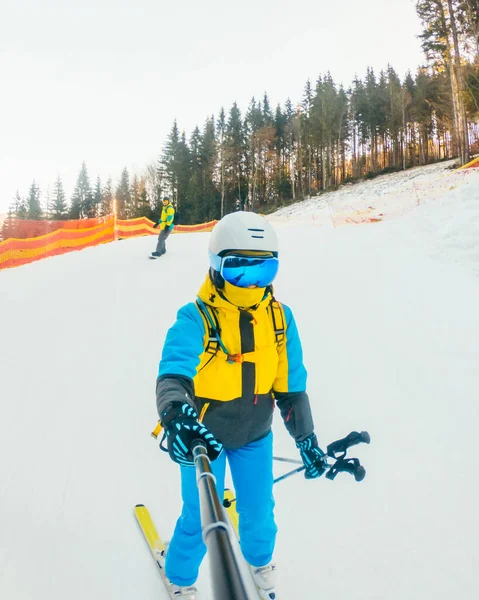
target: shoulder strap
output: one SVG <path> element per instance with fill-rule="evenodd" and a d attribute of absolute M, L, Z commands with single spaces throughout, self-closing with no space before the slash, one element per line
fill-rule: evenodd
<path fill-rule="evenodd" d="M 285 342 L 286 335 L 285 334 L 285 326 L 284 311 L 280 303 L 273 297 L 270 303 L 271 314 L 275 336 L 278 353 L 282 346 Z"/>
<path fill-rule="evenodd" d="M 205 348 L 205 352 L 216 355 L 220 347 L 220 333 L 219 322 L 215 310 L 211 307 L 207 305 L 198 297 L 196 301 L 196 305 L 205 322 L 208 333 L 208 340 Z"/>
<path fill-rule="evenodd" d="M 196 305 L 205 323 L 208 334 L 208 340 L 204 350 L 207 353 L 212 355 L 210 360 L 217 354 L 220 348 L 228 357 L 228 362 L 242 362 L 239 358 L 243 355 L 230 355 L 223 343 L 220 336 L 221 332 L 215 308 L 206 304 L 198 297 L 196 301 Z M 280 303 L 273 297 L 269 305 L 275 336 L 276 346 L 278 353 L 285 342 L 286 337 L 284 311 Z"/>

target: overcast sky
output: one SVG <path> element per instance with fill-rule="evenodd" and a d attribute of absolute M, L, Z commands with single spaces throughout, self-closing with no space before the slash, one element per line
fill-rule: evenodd
<path fill-rule="evenodd" d="M 14 0 L 0 0 L 0 212 L 5 212 L 17 190 L 24 196 L 34 178 L 44 191 L 61 174 L 69 198 L 82 162 L 86 161 L 92 183 L 98 174 L 104 180 L 111 175 L 116 182 L 123 166 L 139 172 L 158 157 L 175 117 L 188 135 L 196 124 L 202 126 L 208 115 L 230 107 L 235 99 L 243 110 L 253 95 L 260 99 L 266 90 L 273 106 L 290 97 L 295 104 L 300 100 L 306 80 L 330 70 L 335 81 L 349 85 L 355 74 L 363 77 L 369 64 L 379 71 L 390 63 L 402 77 L 409 68 L 414 71 L 423 60 L 418 39 L 419 27 L 414 0 L 341 0 L 304 0 L 297 2 L 282 0 L 175 0 Z"/>

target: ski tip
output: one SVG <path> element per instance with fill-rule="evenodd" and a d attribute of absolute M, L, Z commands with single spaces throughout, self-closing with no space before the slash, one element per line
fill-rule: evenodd
<path fill-rule="evenodd" d="M 136 503 L 135 508 L 141 508 L 143 507 L 144 509 L 144 504 L 137 504 Z"/>

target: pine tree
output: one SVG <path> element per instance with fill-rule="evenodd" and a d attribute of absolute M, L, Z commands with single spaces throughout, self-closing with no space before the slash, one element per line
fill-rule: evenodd
<path fill-rule="evenodd" d="M 27 202 L 25 198 L 20 196 L 17 189 L 16 195 L 14 201 L 14 217 L 21 219 L 28 219 L 28 209 Z"/>
<path fill-rule="evenodd" d="M 111 215 L 114 211 L 113 204 L 114 201 L 113 196 L 113 189 L 111 176 L 107 181 L 105 186 L 102 191 L 102 196 L 101 203 L 99 211 L 99 216 L 103 217 Z"/>
<path fill-rule="evenodd" d="M 5 240 L 12 237 L 15 237 L 16 229 L 16 208 L 18 205 L 18 200 L 20 199 L 18 191 L 17 192 L 16 197 L 13 202 L 10 206 L 6 217 L 2 225 L 0 232 L 0 241 Z"/>
<path fill-rule="evenodd" d="M 146 194 L 151 211 L 148 215 L 152 220 L 158 220 L 161 214 L 162 206 L 162 199 L 166 186 L 166 176 L 164 166 L 162 160 L 159 160 L 154 163 L 147 166 L 144 172 L 145 186 Z"/>
<path fill-rule="evenodd" d="M 225 201 L 226 179 L 225 175 L 226 165 L 226 118 L 224 110 L 222 106 L 217 123 L 217 133 L 219 153 L 220 188 L 220 219 L 225 215 Z"/>
<path fill-rule="evenodd" d="M 247 149 L 244 129 L 240 111 L 235 101 L 230 111 L 228 121 L 226 126 L 225 139 L 225 190 L 226 194 L 225 201 L 225 212 L 232 212 L 235 208 L 236 199 L 243 206 L 246 196 L 247 188 L 245 178 L 245 157 Z"/>
<path fill-rule="evenodd" d="M 95 218 L 100 215 L 101 206 L 102 204 L 103 194 L 101 180 L 99 176 L 97 176 L 95 187 L 93 191 L 92 199 L 92 203 L 91 216 Z"/>
<path fill-rule="evenodd" d="M 262 109 L 262 113 L 264 124 L 264 126 L 268 127 L 272 126 L 273 122 L 273 118 L 269 99 L 267 94 L 265 91 L 263 98 Z"/>
<path fill-rule="evenodd" d="M 131 197 L 129 181 L 129 174 L 127 168 L 125 167 L 122 172 L 119 184 L 117 187 L 115 195 L 117 211 L 117 217 L 120 219 L 127 219 L 131 217 Z"/>
<path fill-rule="evenodd" d="M 68 212 L 66 198 L 63 187 L 63 183 L 59 174 L 54 185 L 54 193 L 53 202 L 51 208 L 51 218 L 54 220 L 62 220 L 67 218 Z"/>
<path fill-rule="evenodd" d="M 27 199 L 27 218 L 33 220 L 38 220 L 42 218 L 42 210 L 40 200 L 40 189 L 34 181 L 30 187 L 29 192 Z"/>
<path fill-rule="evenodd" d="M 218 149 L 215 137 L 215 122 L 213 117 L 207 119 L 203 131 L 201 142 L 201 166 L 202 174 L 203 194 L 200 209 L 200 221 L 208 221 L 220 218 L 221 208 L 221 198 L 216 181 L 216 168 L 218 157 Z"/>
<path fill-rule="evenodd" d="M 48 185 L 46 189 L 47 190 L 42 193 L 43 199 L 43 203 L 41 203 L 42 208 L 42 212 L 45 219 L 48 220 L 51 218 L 52 202 L 52 196 L 50 190 L 50 186 Z"/>
<path fill-rule="evenodd" d="M 188 192 L 191 173 L 191 161 L 190 150 L 186 141 L 186 133 L 183 131 L 177 147 L 177 151 L 175 165 L 177 169 L 177 192 L 176 196 L 175 209 L 182 213 L 182 217 L 185 223 L 193 223 L 195 218 L 194 211 L 194 206 L 189 196 Z M 192 212 L 188 215 L 191 210 Z"/>
<path fill-rule="evenodd" d="M 152 219 L 152 209 L 148 195 L 146 181 L 146 177 L 142 176 L 139 181 L 139 205 L 138 216 L 143 217 L 147 217 Z"/>
<path fill-rule="evenodd" d="M 470 51 L 475 57 L 476 62 L 478 62 L 479 56 L 479 0 L 460 0 L 458 3 L 458 10 L 463 32 L 470 44 Z"/>
<path fill-rule="evenodd" d="M 276 150 L 277 161 L 275 183 L 276 189 L 276 193 L 280 202 L 291 198 L 292 192 L 291 180 L 289 174 L 287 155 L 287 118 L 281 109 L 281 107 L 278 103 L 275 114 L 275 128 Z"/>
<path fill-rule="evenodd" d="M 175 120 L 165 146 L 161 163 L 161 167 L 163 167 L 167 186 L 173 201 L 176 205 L 178 194 L 178 180 L 180 175 L 179 162 L 179 153 L 180 135 L 177 123 L 177 121 Z"/>
<path fill-rule="evenodd" d="M 131 218 L 137 218 L 141 215 L 140 206 L 141 202 L 140 193 L 140 183 L 137 175 L 135 173 L 131 184 L 130 194 L 131 202 L 131 208 L 130 212 L 131 214 Z"/>
<path fill-rule="evenodd" d="M 423 26 L 423 33 L 419 36 L 422 40 L 422 46 L 427 58 L 434 67 L 445 68 L 449 72 L 454 124 L 454 138 L 456 150 L 462 165 L 469 160 L 469 145 L 466 114 L 464 102 L 465 85 L 461 62 L 461 53 L 459 43 L 459 25 L 456 12 L 460 10 L 460 3 L 456 0 L 418 0 L 416 6 L 417 11 Z"/>
<path fill-rule="evenodd" d="M 387 114 L 388 129 L 391 143 L 389 164 L 397 168 L 401 165 L 401 146 L 400 142 L 402 130 L 402 88 L 400 79 L 394 69 L 388 64 L 387 74 L 388 96 L 389 96 Z"/>
<path fill-rule="evenodd" d="M 183 215 L 188 214 L 188 222 L 192 223 L 199 222 L 201 218 L 201 206 L 204 199 L 204 187 L 202 157 L 202 138 L 198 126 L 196 126 L 191 136 L 189 145 L 190 173 L 186 198 L 182 203 L 181 207 Z"/>
<path fill-rule="evenodd" d="M 261 104 L 256 102 L 254 96 L 251 100 L 247 110 L 244 124 L 245 134 L 248 140 L 248 151 L 246 157 L 246 165 L 248 180 L 248 196 L 251 208 L 257 207 L 258 202 L 259 169 L 260 153 L 259 132 L 264 125 L 264 116 L 261 108 Z"/>
<path fill-rule="evenodd" d="M 81 219 L 87 217 L 87 212 L 93 204 L 93 196 L 90 184 L 87 168 L 85 162 L 83 162 L 71 200 L 70 215 L 70 219 Z"/>

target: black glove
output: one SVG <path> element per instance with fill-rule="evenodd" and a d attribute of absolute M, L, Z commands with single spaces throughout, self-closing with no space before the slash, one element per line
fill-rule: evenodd
<path fill-rule="evenodd" d="M 215 460 L 223 450 L 223 446 L 204 425 L 198 422 L 198 416 L 195 410 L 187 403 L 173 402 L 164 410 L 160 420 L 165 431 L 167 443 L 168 452 L 172 460 L 184 466 L 193 466 L 194 462 L 191 450 L 191 443 L 195 440 L 200 439 L 205 443 L 207 452 L 210 460 Z"/>
<path fill-rule="evenodd" d="M 159 225 L 158 221 L 157 224 L 156 222 L 153 226 L 153 228 L 157 228 Z"/>
<path fill-rule="evenodd" d="M 318 445 L 317 436 L 313 433 L 303 440 L 295 443 L 300 451 L 301 457 L 306 468 L 305 471 L 305 478 L 308 479 L 317 478 L 324 474 L 327 469 L 327 458 L 325 454 Z"/>

